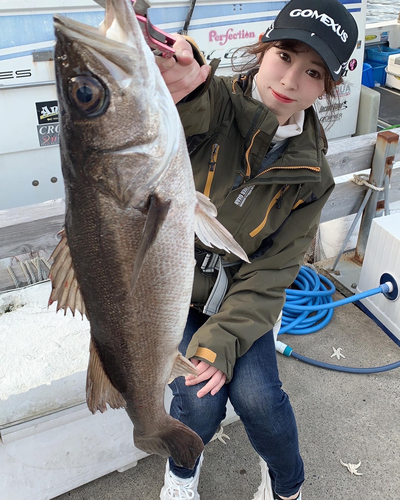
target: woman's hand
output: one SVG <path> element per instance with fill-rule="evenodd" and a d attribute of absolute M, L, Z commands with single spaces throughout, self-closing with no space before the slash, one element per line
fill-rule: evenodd
<path fill-rule="evenodd" d="M 207 65 L 200 66 L 198 62 L 194 59 L 192 47 L 190 44 L 183 36 L 176 34 L 176 41 L 174 45 L 176 59 L 174 58 L 168 58 L 156 57 L 156 61 L 164 80 L 173 98 L 175 104 L 181 100 L 206 81 L 211 67 Z"/>
<path fill-rule="evenodd" d="M 187 386 L 192 386 L 209 379 L 209 381 L 202 389 L 198 391 L 197 396 L 200 398 L 207 394 L 207 393 L 211 392 L 211 395 L 215 395 L 221 388 L 225 384 L 226 380 L 226 375 L 220 370 L 214 367 L 203 361 L 201 361 L 192 358 L 190 361 L 195 365 L 197 370 L 199 374 L 198 376 L 190 375 L 185 378 L 185 382 Z"/>

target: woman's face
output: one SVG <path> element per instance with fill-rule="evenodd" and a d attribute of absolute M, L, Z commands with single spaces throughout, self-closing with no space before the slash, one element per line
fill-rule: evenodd
<path fill-rule="evenodd" d="M 320 57 L 311 49 L 304 52 L 295 52 L 273 46 L 264 54 L 257 77 L 257 87 L 263 102 L 277 117 L 280 125 L 284 125 L 293 114 L 312 106 L 318 97 L 324 94 L 325 65 Z"/>

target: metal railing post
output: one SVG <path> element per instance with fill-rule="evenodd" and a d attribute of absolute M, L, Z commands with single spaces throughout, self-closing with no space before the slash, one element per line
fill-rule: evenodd
<path fill-rule="evenodd" d="M 399 136 L 390 131 L 386 131 L 378 134 L 372 163 L 370 177 L 368 182 L 373 185 L 379 188 L 384 187 L 386 177 L 390 179 L 394 157 L 396 152 Z M 378 206 L 380 191 L 373 190 L 363 213 L 354 259 L 361 265 L 363 262 L 369 233 L 373 218 L 375 218 Z M 384 203 L 388 204 L 390 200 L 386 199 Z M 380 209 L 382 203 L 380 202 Z"/>

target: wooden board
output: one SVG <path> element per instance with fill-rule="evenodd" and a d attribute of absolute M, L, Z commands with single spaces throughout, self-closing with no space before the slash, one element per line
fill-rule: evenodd
<path fill-rule="evenodd" d="M 35 205 L 15 208 L 0 211 L 0 259 L 23 254 L 34 254 L 41 250 L 52 251 L 58 242 L 57 234 L 62 228 L 64 221 L 65 204 L 63 199 L 58 199 Z M 327 158 L 335 177 L 353 173 L 370 168 L 372 161 L 377 133 L 360 136 L 330 142 Z M 337 184 L 322 213 L 321 223 L 332 220 L 357 212 L 366 193 L 366 188 L 358 186 L 351 182 Z M 390 202 L 400 201 L 400 168 L 393 170 L 390 192 Z M 7 270 L 0 270 L 0 290 L 10 289 L 14 286 Z M 18 278 L 23 284 L 23 274 L 18 265 L 14 268 Z M 396 151 L 395 161 L 400 161 L 400 143 Z M 392 132 L 400 136 L 400 130 L 393 129 Z"/>
<path fill-rule="evenodd" d="M 349 181 L 336 185 L 334 190 L 323 209 L 321 217 L 321 222 L 325 222 L 352 214 L 357 213 L 367 191 L 367 188 L 363 186 L 358 186 L 354 183 Z M 400 200 L 400 168 L 393 170 L 391 178 L 389 196 L 390 203 Z"/>
<path fill-rule="evenodd" d="M 374 150 L 376 141 L 377 133 L 373 133 L 349 138 L 336 140 L 330 142 L 327 157 L 331 169 L 334 177 L 337 177 L 348 174 L 358 172 L 371 167 Z M 400 161 L 400 142 L 399 140 L 395 160 Z M 398 129 L 393 129 L 390 131 L 400 136 L 400 128 Z"/>
<path fill-rule="evenodd" d="M 30 206 L 21 207 L 0 211 L 0 259 L 13 256 L 36 252 L 45 249 L 51 249 L 55 247 L 58 242 L 57 234 L 62 228 L 64 222 L 65 204 L 63 199 L 52 200 L 52 201 Z"/>

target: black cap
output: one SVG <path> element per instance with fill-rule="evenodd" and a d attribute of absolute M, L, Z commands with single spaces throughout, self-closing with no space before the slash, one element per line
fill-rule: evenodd
<path fill-rule="evenodd" d="M 266 42 L 284 40 L 298 40 L 310 46 L 321 58 L 325 62 L 334 81 L 339 80 L 356 45 L 358 37 L 358 30 L 357 25 L 353 17 L 343 5 L 337 0 L 291 0 L 279 13 L 274 22 L 262 37 L 261 41 Z"/>

